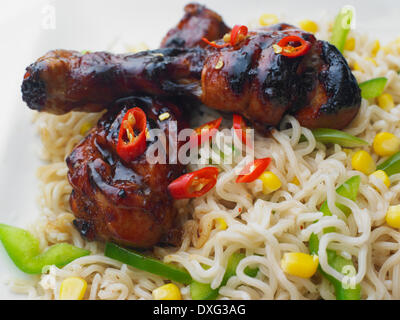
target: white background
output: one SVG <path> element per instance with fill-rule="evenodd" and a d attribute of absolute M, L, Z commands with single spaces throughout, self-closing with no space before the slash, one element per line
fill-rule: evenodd
<path fill-rule="evenodd" d="M 20 87 L 25 67 L 49 50 L 57 48 L 84 50 L 106 50 L 111 42 L 121 38 L 133 44 L 143 42 L 153 47 L 157 47 L 161 39 L 168 29 L 175 25 L 182 16 L 184 5 L 189 1 L 177 0 L 154 1 L 120 0 L 106 1 L 84 0 L 0 0 L 0 7 L 0 129 L 0 222 L 25 227 L 37 217 L 38 213 L 35 202 L 37 194 L 35 172 L 40 163 L 37 156 L 38 142 L 31 120 L 32 113 L 21 100 Z M 351 1 L 301 0 L 294 1 L 282 0 L 277 1 L 267 0 L 205 0 L 201 1 L 222 15 L 227 25 L 244 24 L 264 13 L 273 13 L 287 17 L 295 17 L 297 21 L 306 18 L 318 18 L 327 13 L 333 17 L 343 5 L 350 4 L 356 8 L 357 16 L 357 29 L 367 32 L 372 36 L 378 38 L 384 43 L 400 36 L 400 0 L 355 0 Z M 0 244 L 0 299 L 24 298 L 24 296 L 13 295 L 3 283 L 10 276 L 25 276 L 15 268 Z M 49 8 L 55 8 L 55 29 L 43 29 L 50 24 L 46 18 Z"/>

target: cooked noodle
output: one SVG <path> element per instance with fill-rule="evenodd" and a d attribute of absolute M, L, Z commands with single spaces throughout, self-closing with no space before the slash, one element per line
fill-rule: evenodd
<path fill-rule="evenodd" d="M 220 291 L 221 299 L 334 299 L 333 288 L 327 280 L 317 275 L 308 280 L 285 274 L 279 265 L 284 252 L 308 252 L 308 240 L 312 232 L 320 235 L 319 261 L 325 271 L 340 280 L 343 276 L 327 264 L 326 248 L 335 249 L 345 257 L 353 257 L 357 271 L 356 280 L 362 285 L 362 299 L 400 299 L 400 231 L 385 225 L 385 216 L 388 206 L 398 204 L 400 195 L 400 175 L 392 175 L 390 189 L 379 181 L 352 169 L 350 161 L 353 150 L 344 149 L 337 145 L 328 148 L 315 140 L 310 130 L 300 126 L 295 118 L 286 115 L 279 130 L 273 130 L 271 137 L 255 136 L 255 158 L 272 157 L 270 168 L 282 182 L 282 188 L 269 195 L 263 195 L 260 181 L 247 184 L 237 184 L 235 170 L 245 159 L 237 154 L 232 164 L 220 164 L 221 171 L 216 187 L 210 192 L 200 198 L 179 201 L 175 204 L 184 223 L 184 238 L 180 248 L 154 248 L 152 253 L 162 261 L 179 263 L 198 281 L 210 283 L 216 289 L 221 283 L 229 256 L 240 249 L 247 255 L 239 264 L 237 272 Z M 90 250 L 93 254 L 78 259 L 61 269 L 51 265 L 46 273 L 27 282 L 13 281 L 11 286 L 16 292 L 28 294 L 30 298 L 57 299 L 62 280 L 70 276 L 83 277 L 88 283 L 85 299 L 152 299 L 152 290 L 169 281 L 133 268 L 103 256 L 103 243 L 89 242 L 82 238 L 71 222 L 74 218 L 69 206 L 68 199 L 72 189 L 67 180 L 67 168 L 64 160 L 76 143 L 83 138 L 81 127 L 89 123 L 93 126 L 101 115 L 75 112 L 61 116 L 39 113 L 35 114 L 35 122 L 38 127 L 43 146 L 42 158 L 49 163 L 39 169 L 41 218 L 30 229 L 39 238 L 42 250 L 56 242 L 67 242 Z M 363 71 L 353 71 L 359 82 L 380 76 L 389 78 L 386 91 L 393 96 L 397 106 L 388 113 L 370 101 L 363 100 L 359 114 L 346 131 L 371 143 L 377 132 L 388 131 L 400 137 L 400 78 L 396 71 L 400 69 L 400 44 L 392 43 L 384 50 L 380 50 L 375 59 L 377 66 L 364 58 L 372 51 L 373 42 L 366 36 L 351 31 L 350 36 L 356 38 L 356 50 L 344 52 L 351 66 L 357 62 Z M 335 194 L 335 189 L 353 175 L 361 175 L 360 192 L 355 202 Z M 203 116 L 195 120 L 202 123 L 214 119 L 216 112 L 205 108 Z M 333 216 L 324 216 L 317 210 L 326 199 Z M 348 218 L 335 206 L 335 201 L 344 204 L 353 212 Z M 256 278 L 248 277 L 243 270 L 248 266 L 260 268 Z M 329 25 L 321 22 L 318 38 L 327 38 Z M 227 230 L 219 230 L 214 222 L 222 217 L 228 226 Z M 190 299 L 189 287 L 180 285 L 183 298 Z M 325 227 L 336 227 L 336 232 L 323 234 Z M 190 169 L 195 170 L 205 165 L 191 165 Z M 307 138 L 307 142 L 299 142 L 301 134 Z M 219 155 L 213 154 L 213 160 L 217 163 Z M 292 183 L 294 178 L 298 179 L 299 185 Z M 374 161 L 384 162 L 375 155 Z M 363 148 L 373 154 L 370 147 Z"/>

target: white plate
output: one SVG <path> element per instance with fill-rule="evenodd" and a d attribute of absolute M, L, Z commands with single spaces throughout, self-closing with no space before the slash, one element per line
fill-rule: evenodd
<path fill-rule="evenodd" d="M 37 218 L 38 212 L 35 200 L 37 193 L 36 169 L 40 163 L 37 154 L 39 140 L 31 123 L 32 113 L 21 100 L 20 87 L 25 67 L 47 51 L 56 48 L 64 48 L 82 50 L 107 50 L 110 44 L 119 38 L 132 44 L 143 42 L 155 48 L 167 30 L 176 24 L 183 14 L 182 10 L 187 1 L 181 0 L 156 1 L 118 0 L 109 1 L 79 0 L 60 1 L 38 0 L 17 1 L 13 0 L 1 0 L 0 5 L 1 74 L 0 79 L 1 96 L 0 137 L 0 222 L 25 227 Z M 399 31 L 400 2 L 395 0 L 365 1 L 335 1 L 309 0 L 295 1 L 281 0 L 277 1 L 237 0 L 206 0 L 202 2 L 221 14 L 228 25 L 245 24 L 265 12 L 274 13 L 284 17 L 295 17 L 297 21 L 306 18 L 318 18 L 325 14 L 335 15 L 341 6 L 348 4 L 355 6 L 357 14 L 356 27 L 385 42 L 400 36 Z M 20 299 L 26 297 L 11 293 L 3 282 L 11 276 L 24 277 L 22 273 L 16 269 L 0 244 L 0 299 Z"/>

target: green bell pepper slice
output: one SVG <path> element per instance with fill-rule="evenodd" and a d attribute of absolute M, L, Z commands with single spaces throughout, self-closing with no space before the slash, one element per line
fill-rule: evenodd
<path fill-rule="evenodd" d="M 343 197 L 347 198 L 353 201 L 355 201 L 356 200 L 361 180 L 360 176 L 357 175 L 352 177 L 347 180 L 340 186 L 336 189 L 336 193 Z M 321 205 L 320 210 L 324 216 L 332 216 L 332 214 L 330 210 L 329 209 L 327 201 L 326 201 Z M 349 208 L 344 205 L 339 203 L 335 203 L 335 204 L 339 209 L 343 211 L 347 218 L 350 215 L 351 211 Z"/>
<path fill-rule="evenodd" d="M 343 53 L 348 33 L 349 33 L 351 24 L 353 17 L 353 11 L 349 8 L 343 7 L 335 19 L 330 40 L 329 40 L 331 44 L 335 45 L 339 51 Z"/>
<path fill-rule="evenodd" d="M 381 77 L 377 78 L 371 79 L 361 83 L 359 83 L 359 86 L 361 90 L 361 96 L 365 99 L 370 99 L 375 98 L 383 94 L 384 89 L 388 80 L 388 79 L 384 77 Z"/>
<path fill-rule="evenodd" d="M 400 173 L 400 152 L 397 152 L 385 161 L 379 165 L 377 166 L 377 170 L 381 170 L 385 171 L 388 176 L 394 175 L 395 174 Z"/>
<path fill-rule="evenodd" d="M 336 189 L 336 193 L 353 201 L 355 201 L 357 196 L 361 179 L 360 176 L 353 176 Z M 320 210 L 324 216 L 332 216 L 331 210 L 330 212 L 327 201 L 326 201 L 321 205 Z M 348 217 L 352 211 L 344 205 L 339 203 L 335 203 L 336 207 L 337 207 Z M 325 233 L 336 231 L 334 227 L 329 227 L 324 229 Z"/>
<path fill-rule="evenodd" d="M 369 144 L 368 142 L 359 138 L 342 131 L 333 129 L 323 128 L 313 129 L 312 132 L 316 140 L 325 144 L 331 143 L 333 144 L 337 144 L 341 146 L 351 148 L 364 146 Z"/>
<path fill-rule="evenodd" d="M 127 264 L 138 269 L 158 275 L 170 280 L 178 282 L 186 285 L 190 284 L 190 290 L 192 299 L 197 300 L 213 300 L 218 297 L 219 289 L 222 286 L 226 284 L 230 277 L 234 276 L 236 273 L 236 269 L 239 263 L 245 256 L 243 253 L 234 253 L 230 258 L 220 287 L 212 290 L 210 284 L 206 283 L 201 283 L 192 279 L 189 273 L 185 270 L 177 267 L 146 256 L 134 251 L 126 249 L 108 241 L 105 247 L 105 256 Z M 258 271 L 258 268 L 251 268 L 247 267 L 244 272 L 251 277 L 255 277 Z"/>
<path fill-rule="evenodd" d="M 353 288 L 347 288 L 337 279 L 326 273 L 319 264 L 318 271 L 327 279 L 331 282 L 334 287 L 337 300 L 361 300 L 361 287 L 359 283 Z M 328 264 L 337 271 L 341 273 L 345 266 L 349 266 L 354 267 L 353 263 L 350 259 L 346 259 L 339 255 L 333 250 L 327 249 Z M 309 240 L 309 249 L 311 254 L 318 255 L 319 244 L 319 240 L 316 234 L 312 233 Z"/>
<path fill-rule="evenodd" d="M 218 297 L 219 291 L 222 286 L 225 286 L 228 281 L 231 277 L 236 275 L 236 270 L 239 263 L 244 257 L 245 259 L 245 254 L 241 253 L 235 253 L 231 255 L 228 261 L 227 267 L 222 281 L 218 288 L 212 289 L 209 283 L 202 283 L 194 280 L 191 284 L 190 287 L 191 296 L 193 300 L 214 300 Z M 246 267 L 244 271 L 245 274 L 251 277 L 255 277 L 258 272 L 258 268 L 252 268 Z"/>
<path fill-rule="evenodd" d="M 312 132 L 316 140 L 319 142 L 326 144 L 332 143 L 333 144 L 337 144 L 343 147 L 351 148 L 364 146 L 369 144 L 368 142 L 352 135 L 342 131 L 333 129 L 323 128 L 313 129 Z M 303 134 L 300 139 L 300 142 L 303 142 L 307 140 Z"/>
<path fill-rule="evenodd" d="M 90 251 L 82 249 L 66 243 L 62 243 L 56 244 L 48 248 L 45 252 L 41 253 L 39 246 L 39 240 L 26 230 L 4 224 L 0 224 L 0 239 L 7 253 L 16 266 L 25 273 L 32 274 L 38 274 L 42 273 L 45 266 L 51 265 L 55 265 L 58 267 L 62 267 L 76 259 L 90 254 Z"/>
<path fill-rule="evenodd" d="M 343 284 L 335 278 L 326 273 L 319 264 L 318 268 L 319 272 L 332 283 L 335 289 L 336 298 L 339 300 L 359 300 L 361 297 L 361 288 L 358 283 L 354 288 L 345 288 Z M 355 201 L 357 196 L 361 179 L 360 176 L 353 176 L 336 189 L 336 192 L 340 195 L 349 199 Z M 328 264 L 337 271 L 341 273 L 345 266 L 350 266 L 354 268 L 352 261 L 344 258 L 336 253 L 336 252 L 327 248 Z M 309 240 L 309 249 L 311 254 L 318 255 L 319 245 L 319 240 L 317 234 L 312 233 Z M 332 214 L 328 207 L 326 200 L 320 209 L 324 216 L 331 216 Z M 335 203 L 336 206 L 342 210 L 347 218 L 351 212 L 349 208 L 339 203 Z M 324 228 L 325 233 L 336 231 L 334 227 L 330 228 Z"/>
<path fill-rule="evenodd" d="M 153 258 L 147 257 L 137 252 L 132 251 L 119 246 L 116 244 L 107 241 L 105 248 L 105 256 L 106 256 L 119 261 L 125 263 L 138 269 L 152 273 L 163 277 L 170 280 L 185 284 L 189 284 L 193 281 L 190 275 L 187 271 L 170 264 L 165 263 Z"/>

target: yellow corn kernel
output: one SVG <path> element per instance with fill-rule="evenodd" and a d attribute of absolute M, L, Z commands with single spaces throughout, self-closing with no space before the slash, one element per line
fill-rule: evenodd
<path fill-rule="evenodd" d="M 84 122 L 81 127 L 80 129 L 80 133 L 83 137 L 92 127 L 92 124 L 89 122 Z"/>
<path fill-rule="evenodd" d="M 380 44 L 379 40 L 375 40 L 371 52 L 372 57 L 376 57 L 377 54 L 380 49 Z"/>
<path fill-rule="evenodd" d="M 69 277 L 62 281 L 60 288 L 60 292 L 59 299 L 62 300 L 82 300 L 86 291 L 87 287 L 87 283 L 84 279 L 77 277 Z"/>
<path fill-rule="evenodd" d="M 175 284 L 171 283 L 164 285 L 154 290 L 153 290 L 152 294 L 154 299 L 157 300 L 182 300 L 180 290 Z"/>
<path fill-rule="evenodd" d="M 392 95 L 388 93 L 385 93 L 383 94 L 377 98 L 379 107 L 386 111 L 390 111 L 395 106 L 394 101 Z"/>
<path fill-rule="evenodd" d="M 400 228 L 400 205 L 396 205 L 394 206 L 390 206 L 386 214 L 386 223 L 390 226 L 394 228 Z"/>
<path fill-rule="evenodd" d="M 314 275 L 318 267 L 319 261 L 318 256 L 299 252 L 291 252 L 289 253 L 285 253 L 281 261 L 281 267 L 285 273 L 296 276 L 304 278 L 309 278 Z"/>
<path fill-rule="evenodd" d="M 280 180 L 273 172 L 269 171 L 266 171 L 262 173 L 258 179 L 262 180 L 263 186 L 263 192 L 264 194 L 268 194 L 277 190 L 281 187 L 282 184 Z"/>
<path fill-rule="evenodd" d="M 353 66 L 353 70 L 358 71 L 364 72 L 363 71 L 363 70 L 360 65 L 356 62 L 355 62 Z"/>
<path fill-rule="evenodd" d="M 391 183 L 390 184 L 390 180 L 388 176 L 385 172 L 386 171 L 381 170 L 377 170 L 370 175 L 372 175 L 381 180 L 382 180 L 385 185 L 389 188 Z"/>
<path fill-rule="evenodd" d="M 278 18 L 275 14 L 271 14 L 265 13 L 266 14 L 262 14 L 259 19 L 259 24 L 262 26 L 267 26 L 278 23 L 279 22 Z"/>
<path fill-rule="evenodd" d="M 365 60 L 372 62 L 376 67 L 377 65 L 377 64 L 376 60 L 370 57 L 366 57 Z"/>
<path fill-rule="evenodd" d="M 300 22 L 299 23 L 299 27 L 305 31 L 312 33 L 316 33 L 318 30 L 318 26 L 314 21 L 310 20 L 304 20 Z"/>
<path fill-rule="evenodd" d="M 351 37 L 346 40 L 344 49 L 349 51 L 353 51 L 355 49 L 355 45 L 356 41 L 355 38 Z"/>
<path fill-rule="evenodd" d="M 381 132 L 376 135 L 373 142 L 373 146 L 374 152 L 378 155 L 383 157 L 386 156 L 390 156 L 394 154 L 399 151 L 400 151 L 400 138 L 391 133 L 387 132 Z"/>
<path fill-rule="evenodd" d="M 357 170 L 367 175 L 368 175 L 375 171 L 376 167 L 376 165 L 374 161 L 369 153 L 363 150 L 360 150 L 353 154 L 351 161 L 351 162 L 353 169 Z"/>
<path fill-rule="evenodd" d="M 291 183 L 296 185 L 299 186 L 300 184 L 300 182 L 296 176 L 295 176 L 291 182 Z"/>
<path fill-rule="evenodd" d="M 228 226 L 226 222 L 223 218 L 216 218 L 215 221 L 215 225 L 217 229 L 222 230 L 226 230 Z"/>

